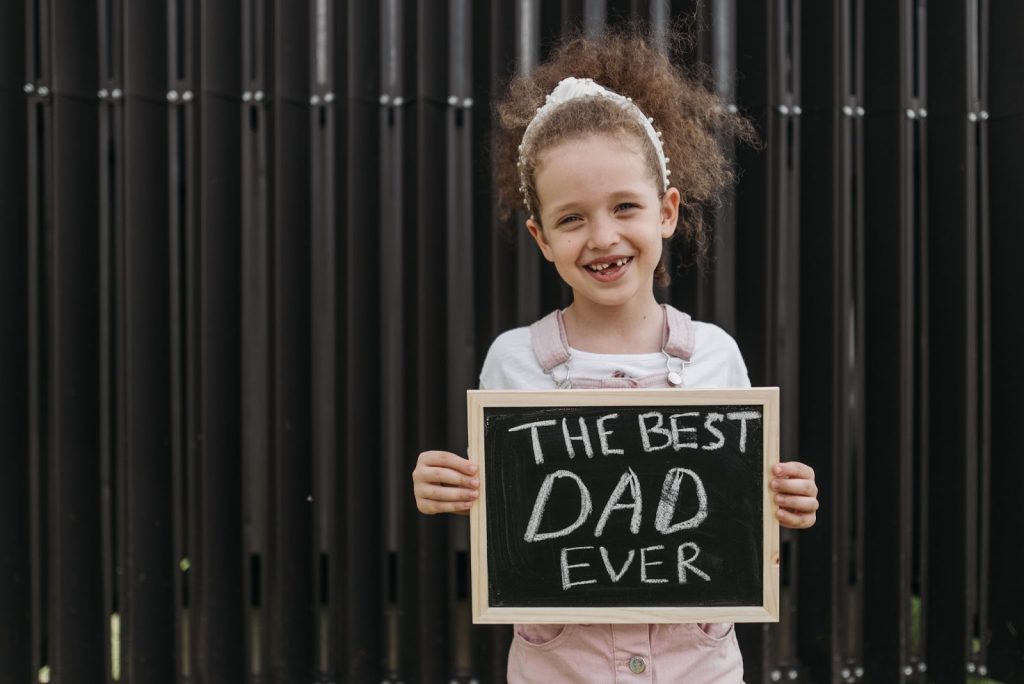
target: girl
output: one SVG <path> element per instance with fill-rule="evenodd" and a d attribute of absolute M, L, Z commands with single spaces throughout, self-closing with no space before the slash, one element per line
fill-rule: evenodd
<path fill-rule="evenodd" d="M 480 376 L 481 389 L 529 389 L 627 387 L 750 387 L 746 367 L 733 338 L 715 325 L 693 321 L 685 314 L 655 300 L 653 285 L 667 283 L 662 246 L 680 228 L 702 253 L 707 241 L 699 207 L 718 198 L 722 188 L 732 180 L 730 169 L 717 144 L 715 134 L 732 134 L 751 140 L 752 130 L 742 117 L 726 113 L 715 98 L 634 33 L 604 35 L 599 41 L 572 37 L 530 75 L 514 78 L 507 97 L 498 107 L 500 122 L 496 135 L 499 199 L 506 212 L 517 201 L 526 207 L 528 233 L 572 290 L 572 304 L 528 326 L 503 333 L 491 345 Z M 742 663 L 732 624 L 672 625 L 517 625 L 508 663 L 509 682 L 742 682 Z M 429 451 L 420 454 L 413 478 L 417 506 L 422 513 L 468 512 L 477 496 L 476 466 L 451 452 Z M 818 504 L 813 470 L 799 462 L 775 465 L 773 482 L 781 525 L 803 529 L 813 525 Z"/>

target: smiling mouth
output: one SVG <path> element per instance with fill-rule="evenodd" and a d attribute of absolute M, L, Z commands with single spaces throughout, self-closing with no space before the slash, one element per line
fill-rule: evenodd
<path fill-rule="evenodd" d="M 618 279 L 628 269 L 633 257 L 622 257 L 609 261 L 597 262 L 586 265 L 582 267 L 595 279 L 602 282 L 610 282 Z"/>
<path fill-rule="evenodd" d="M 631 261 L 633 257 L 623 257 L 613 261 L 601 263 L 593 263 L 585 266 L 586 269 L 596 273 L 602 273 L 608 270 L 614 270 L 620 268 Z"/>

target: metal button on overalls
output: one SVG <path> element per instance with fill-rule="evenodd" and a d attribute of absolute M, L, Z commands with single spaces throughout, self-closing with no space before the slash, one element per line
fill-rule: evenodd
<path fill-rule="evenodd" d="M 633 656 L 629 662 L 629 667 L 632 672 L 636 674 L 640 674 L 646 671 L 646 662 L 642 657 L 638 656 Z"/>

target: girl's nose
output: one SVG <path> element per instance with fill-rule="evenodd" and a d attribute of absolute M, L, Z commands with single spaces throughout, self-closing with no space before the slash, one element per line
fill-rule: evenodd
<path fill-rule="evenodd" d="M 588 243 L 588 248 L 600 250 L 605 250 L 615 245 L 619 240 L 619 231 L 613 219 L 603 217 L 592 220 Z"/>

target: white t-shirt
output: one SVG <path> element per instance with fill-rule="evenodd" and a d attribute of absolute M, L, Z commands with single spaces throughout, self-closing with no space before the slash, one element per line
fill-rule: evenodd
<path fill-rule="evenodd" d="M 683 369 L 683 388 L 748 388 L 750 384 L 746 367 L 737 345 L 730 335 L 714 324 L 693 321 L 695 339 L 693 356 Z M 481 371 L 479 387 L 483 389 L 518 390 L 556 389 L 552 376 L 544 372 L 533 351 L 529 327 L 520 327 L 502 333 L 491 345 Z M 577 350 L 570 347 L 572 357 L 570 361 L 571 375 L 578 377 L 602 378 L 607 377 L 641 377 L 666 371 L 666 357 L 660 352 L 637 354 L 602 354 Z"/>

